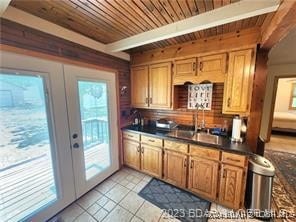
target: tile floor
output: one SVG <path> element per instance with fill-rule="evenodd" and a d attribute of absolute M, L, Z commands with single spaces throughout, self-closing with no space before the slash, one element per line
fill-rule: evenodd
<path fill-rule="evenodd" d="M 74 203 L 65 209 L 49 221 L 54 222 L 55 221 L 62 222 L 101 222 L 99 221 L 108 222 L 154 222 L 159 221 L 161 222 L 166 221 L 173 222 L 178 220 L 164 213 L 161 209 L 142 198 L 137 193 L 150 181 L 151 177 L 149 176 L 129 168 L 123 168 L 123 169 L 114 174 L 78 200 Z M 230 210 L 213 203 L 211 206 L 211 211 L 222 212 L 227 212 Z M 208 219 L 209 222 L 220 221 L 226 221 L 224 220 Z M 238 220 L 241 221 L 257 221 L 248 219 L 249 220 Z M 233 220 L 225 220 L 229 222 Z"/>

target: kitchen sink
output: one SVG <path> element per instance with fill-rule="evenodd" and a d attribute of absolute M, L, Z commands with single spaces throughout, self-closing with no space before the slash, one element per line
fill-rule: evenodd
<path fill-rule="evenodd" d="M 218 145 L 222 145 L 222 139 L 220 136 L 214 135 L 207 133 L 201 132 L 195 133 L 194 131 L 182 130 L 175 130 L 171 132 L 166 135 L 169 136 L 177 138 L 189 139 L 194 141 L 211 144 Z"/>

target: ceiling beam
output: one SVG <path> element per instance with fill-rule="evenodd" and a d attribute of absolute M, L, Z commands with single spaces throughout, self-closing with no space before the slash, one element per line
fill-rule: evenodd
<path fill-rule="evenodd" d="M 107 44 L 107 49 L 114 52 L 119 51 L 125 50 L 147 44 L 182 35 L 206 29 L 218 26 L 240 20 L 259 15 L 272 12 L 277 10 L 280 4 L 280 0 L 243 0 L 238 2 L 203 13 L 183 20 L 160 27 L 155 29 L 132 36 L 118 41 L 113 43 Z"/>
<path fill-rule="evenodd" d="M 106 44 L 101 43 L 78 33 L 70 30 L 38 17 L 23 11 L 11 6 L 9 6 L 6 10 L 1 17 L 9 20 L 40 31 L 53 35 L 84 46 L 122 59 L 129 61 L 130 59 L 130 54 L 123 52 L 111 52 L 106 49 Z"/>
<path fill-rule="evenodd" d="M 268 25 L 266 25 L 265 29 L 262 29 L 262 34 L 261 47 L 266 49 L 270 49 L 278 42 L 282 39 L 294 28 L 296 28 L 296 1 L 294 0 L 283 0 L 278 10 L 273 17 L 271 21 Z"/>
<path fill-rule="evenodd" d="M 1 18 L 3 14 L 9 5 L 9 4 L 11 0 L 1 0 L 0 5 L 0 16 Z"/>

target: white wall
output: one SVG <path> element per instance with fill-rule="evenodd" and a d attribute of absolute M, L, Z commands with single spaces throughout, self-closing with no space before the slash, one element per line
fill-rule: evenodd
<path fill-rule="evenodd" d="M 291 93 L 292 83 L 296 83 L 296 78 L 282 78 L 284 79 L 279 79 L 278 84 L 276 98 L 275 107 L 274 111 L 277 112 L 289 112 L 296 113 L 296 110 L 289 110 L 290 101 Z"/>
<path fill-rule="evenodd" d="M 266 90 L 264 99 L 263 112 L 261 123 L 260 133 L 260 137 L 265 140 L 269 141 L 269 127 L 270 117 L 273 115 L 272 110 L 272 106 L 274 102 L 275 94 L 275 87 L 277 87 L 277 83 L 279 78 L 296 78 L 296 29 L 292 30 L 285 38 L 273 47 L 270 51 L 268 57 L 268 74 L 267 79 Z"/>

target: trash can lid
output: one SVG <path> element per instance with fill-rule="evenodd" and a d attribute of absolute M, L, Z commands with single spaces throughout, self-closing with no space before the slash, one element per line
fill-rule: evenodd
<path fill-rule="evenodd" d="M 272 163 L 267 159 L 263 157 L 256 154 L 254 154 L 250 156 L 249 161 L 249 169 L 256 173 L 266 176 L 274 176 L 275 172 L 275 169 Z"/>

